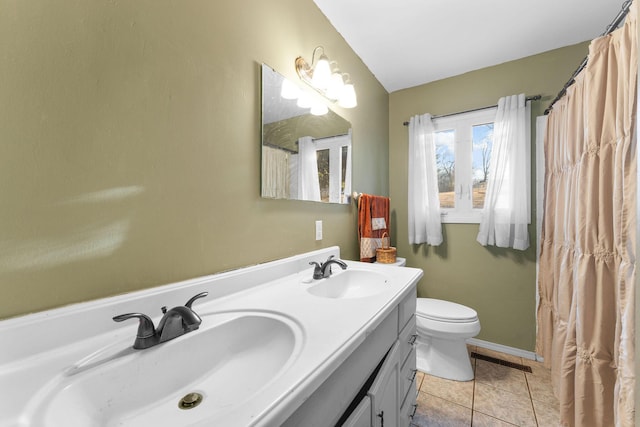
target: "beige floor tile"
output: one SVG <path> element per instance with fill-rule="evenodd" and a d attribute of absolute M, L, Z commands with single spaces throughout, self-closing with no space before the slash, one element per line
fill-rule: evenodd
<path fill-rule="evenodd" d="M 542 362 L 533 361 L 526 359 L 522 359 L 524 360 L 524 364 L 528 366 L 532 369 L 532 373 L 527 375 L 533 375 L 542 377 L 551 378 L 551 370 L 545 367 Z"/>
<path fill-rule="evenodd" d="M 559 408 L 558 404 L 552 405 L 548 405 L 541 402 L 533 401 L 534 410 L 537 421 L 540 427 L 560 426 Z"/>
<path fill-rule="evenodd" d="M 529 390 L 532 400 L 541 402 L 547 405 L 557 405 L 558 401 L 553 391 L 551 383 L 551 378 L 544 375 L 537 375 L 527 374 L 526 377 Z"/>
<path fill-rule="evenodd" d="M 527 397 L 529 397 L 529 392 L 527 387 L 527 383 L 524 372 L 517 369 L 481 360 L 476 361 L 476 372 L 475 376 L 476 382 L 487 384 L 497 388 Z"/>
<path fill-rule="evenodd" d="M 519 426 L 530 427 L 536 427 L 536 423 L 531 400 L 523 395 L 515 394 L 477 381 L 475 388 L 473 410 Z"/>
<path fill-rule="evenodd" d="M 417 400 L 418 406 L 411 424 L 417 427 L 467 427 L 471 425 L 471 409 L 445 400 L 435 396 L 420 392 Z"/>
<path fill-rule="evenodd" d="M 473 381 L 468 381 L 464 382 L 448 380 L 426 374 L 425 373 L 420 391 L 430 394 L 466 407 L 471 409 L 473 400 Z"/>
<path fill-rule="evenodd" d="M 418 390 L 420 390 L 421 385 L 423 381 L 425 375 L 423 372 L 417 371 L 416 376 L 415 382 L 417 391 Z"/>
<path fill-rule="evenodd" d="M 481 413 L 473 410 L 472 427 L 511 427 L 515 425 L 487 415 Z"/>
<path fill-rule="evenodd" d="M 476 353 L 496 358 L 520 364 L 527 364 L 523 362 L 522 357 L 516 356 L 511 355 L 487 349 L 480 347 L 476 347 Z"/>

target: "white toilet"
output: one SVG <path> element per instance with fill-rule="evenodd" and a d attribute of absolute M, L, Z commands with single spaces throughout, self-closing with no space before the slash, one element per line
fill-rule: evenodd
<path fill-rule="evenodd" d="M 434 376 L 459 381 L 468 381 L 473 379 L 474 375 L 466 345 L 466 339 L 476 336 L 480 331 L 480 323 L 476 311 L 464 305 L 442 300 L 427 298 L 417 298 L 416 316 L 417 332 L 416 346 L 417 369 Z M 406 265 L 406 259 L 397 257 L 395 264 L 388 264 L 402 267 Z"/>
<path fill-rule="evenodd" d="M 480 323 L 476 311 L 466 306 L 452 302 L 428 298 L 418 298 L 416 312 L 417 336 L 416 344 L 417 366 L 418 370 L 434 376 L 457 381 L 468 381 L 473 379 L 474 375 L 466 345 L 466 339 L 476 336 L 480 331 Z"/>

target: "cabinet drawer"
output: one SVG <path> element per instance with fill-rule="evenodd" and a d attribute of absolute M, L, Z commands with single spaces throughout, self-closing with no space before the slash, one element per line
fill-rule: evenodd
<path fill-rule="evenodd" d="M 413 348 L 403 366 L 401 367 L 399 384 L 400 390 L 400 395 L 401 399 L 406 398 L 407 394 L 413 390 L 414 395 L 416 391 L 415 381 L 417 373 L 416 364 L 416 350 L 417 349 Z"/>
<path fill-rule="evenodd" d="M 411 318 L 416 313 L 417 295 L 416 287 L 414 286 L 407 296 L 399 303 L 399 315 L 398 332 L 400 333 L 404 327 Z"/>
<path fill-rule="evenodd" d="M 417 409 L 417 391 L 410 389 L 412 390 L 406 397 L 400 409 L 399 416 L 399 427 L 408 427 L 413 419 L 414 416 Z"/>
<path fill-rule="evenodd" d="M 405 363 L 404 362 L 411 351 L 415 346 L 415 342 L 417 337 L 416 332 L 416 319 L 414 314 L 409 320 L 398 336 L 399 343 L 400 359 L 401 363 Z"/>

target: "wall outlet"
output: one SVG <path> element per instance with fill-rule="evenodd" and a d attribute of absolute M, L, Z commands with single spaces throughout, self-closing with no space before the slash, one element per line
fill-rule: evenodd
<path fill-rule="evenodd" d="M 316 240 L 322 240 L 323 236 L 322 229 L 322 222 L 321 220 L 317 220 L 316 222 L 315 220 L 315 230 Z"/>

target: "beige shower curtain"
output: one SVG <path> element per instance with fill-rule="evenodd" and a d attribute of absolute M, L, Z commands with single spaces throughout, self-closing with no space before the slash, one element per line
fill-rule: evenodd
<path fill-rule="evenodd" d="M 634 307 L 636 200 L 636 93 L 637 71 L 636 8 L 634 3 L 622 28 L 591 42 L 588 65 L 549 114 L 545 142 L 545 201 L 540 260 L 537 351 L 551 367 L 554 390 L 560 402 L 560 413 L 562 426 L 634 426 Z"/>

